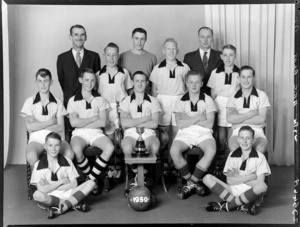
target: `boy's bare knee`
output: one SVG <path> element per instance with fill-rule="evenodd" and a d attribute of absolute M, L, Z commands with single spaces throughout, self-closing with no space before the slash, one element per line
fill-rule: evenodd
<path fill-rule="evenodd" d="M 93 190 L 95 186 L 95 181 L 91 180 L 87 180 L 89 181 L 86 181 L 87 186 L 89 190 Z"/>
<path fill-rule="evenodd" d="M 261 182 L 257 184 L 253 187 L 253 191 L 257 194 L 260 194 L 266 192 L 268 187 L 267 186 L 264 182 Z"/>
<path fill-rule="evenodd" d="M 170 149 L 170 155 L 173 161 L 178 159 L 181 155 L 181 153 L 178 148 L 174 147 L 173 145 Z"/>
<path fill-rule="evenodd" d="M 261 153 L 264 154 L 265 154 L 265 153 L 267 150 L 267 146 L 264 144 L 259 144 L 256 146 L 256 150 Z"/>
<path fill-rule="evenodd" d="M 155 141 L 157 142 L 154 142 L 150 144 L 151 150 L 152 153 L 156 154 L 158 151 L 160 147 L 160 145 L 159 141 Z"/>
<path fill-rule="evenodd" d="M 124 154 L 131 154 L 133 150 L 133 147 L 131 146 L 132 145 L 126 142 L 122 141 L 121 146 Z"/>
<path fill-rule="evenodd" d="M 74 150 L 69 149 L 65 150 L 64 155 L 64 156 L 70 159 L 71 160 L 73 160 L 75 156 L 75 153 L 72 151 Z"/>
<path fill-rule="evenodd" d="M 38 160 L 38 156 L 36 152 L 34 151 L 26 151 L 26 161 L 30 164 L 28 165 L 33 166 Z"/>
<path fill-rule="evenodd" d="M 42 202 L 45 201 L 45 194 L 37 190 L 33 193 L 33 199 L 38 202 Z"/>
<path fill-rule="evenodd" d="M 237 138 L 235 136 L 233 139 L 232 137 L 228 143 L 229 150 L 232 151 L 237 150 L 235 149 L 239 148 L 239 146 L 237 142 Z"/>
<path fill-rule="evenodd" d="M 105 152 L 111 155 L 114 151 L 114 145 L 111 143 L 107 143 L 104 149 L 104 153 Z"/>
<path fill-rule="evenodd" d="M 215 183 L 215 181 L 214 176 L 213 176 L 210 174 L 206 174 L 203 179 L 203 183 L 209 187 L 210 189 Z"/>

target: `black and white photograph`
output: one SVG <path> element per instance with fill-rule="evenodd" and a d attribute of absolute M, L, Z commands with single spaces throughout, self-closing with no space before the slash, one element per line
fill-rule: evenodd
<path fill-rule="evenodd" d="M 215 3 L 190 1 L 177 3 L 139 3 L 135 1 L 106 3 L 91 0 L 59 1 L 42 1 L 2 0 L 1 4 L 2 18 L 2 81 L 3 189 L 3 226 L 54 226 L 146 224 L 209 225 L 299 225 L 299 167 L 300 163 L 298 135 L 299 129 L 299 15 L 299 1 L 264 1 L 258 5 L 250 1 Z"/>

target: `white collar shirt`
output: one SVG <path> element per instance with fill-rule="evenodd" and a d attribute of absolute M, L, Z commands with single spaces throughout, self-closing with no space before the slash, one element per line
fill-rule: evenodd
<path fill-rule="evenodd" d="M 77 51 L 72 48 L 72 52 L 75 62 L 76 60 Z M 84 53 L 84 49 L 81 49 L 80 52 L 81 61 L 82 61 Z"/>
<path fill-rule="evenodd" d="M 205 51 L 200 48 L 199 49 L 200 55 L 203 62 L 203 57 L 205 52 L 207 52 L 206 57 L 207 55 L 207 59 L 209 59 L 210 55 L 211 49 Z"/>

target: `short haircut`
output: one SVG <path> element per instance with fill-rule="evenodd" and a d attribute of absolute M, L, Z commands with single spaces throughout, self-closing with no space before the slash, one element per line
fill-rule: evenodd
<path fill-rule="evenodd" d="M 119 46 L 116 44 L 112 42 L 111 42 L 104 48 L 104 52 L 106 52 L 106 49 L 110 47 L 111 48 L 116 48 L 118 53 L 119 53 Z"/>
<path fill-rule="evenodd" d="M 135 28 L 132 32 L 132 36 L 133 38 L 134 34 L 138 32 L 141 33 L 145 34 L 146 39 L 147 37 L 147 33 L 145 29 L 141 28 Z"/>
<path fill-rule="evenodd" d="M 245 65 L 247 66 L 243 66 L 240 68 L 239 75 L 241 75 L 241 72 L 245 70 L 249 70 L 252 71 L 253 78 L 255 75 L 255 71 L 251 66 Z"/>
<path fill-rule="evenodd" d="M 195 75 L 200 77 L 202 82 L 204 78 L 204 76 L 201 72 L 192 70 L 189 70 L 186 75 L 185 78 L 185 84 L 187 82 L 189 77 L 192 76 L 194 76 Z"/>
<path fill-rule="evenodd" d="M 85 73 L 90 73 L 94 75 L 95 75 L 95 74 L 93 70 L 89 68 L 85 68 L 82 72 L 81 75 L 81 77 L 82 79 Z M 95 76 L 95 77 L 96 77 L 97 76 Z"/>
<path fill-rule="evenodd" d="M 205 30 L 210 30 L 213 36 L 213 30 L 211 28 L 204 26 L 202 27 L 198 30 L 198 37 L 200 32 L 200 31 L 204 29 Z"/>
<path fill-rule="evenodd" d="M 61 143 L 62 139 L 61 136 L 59 136 L 61 135 L 55 132 L 51 132 L 46 136 L 45 141 L 46 143 L 47 141 L 47 140 L 51 138 L 52 139 L 56 139 L 60 141 Z"/>
<path fill-rule="evenodd" d="M 86 31 L 85 28 L 81 25 L 77 24 L 72 26 L 71 25 L 70 31 L 70 35 L 72 35 L 72 32 L 74 28 L 79 28 L 84 30 L 86 35 Z"/>
<path fill-rule="evenodd" d="M 42 68 L 38 70 L 36 74 L 36 80 L 38 76 L 41 76 L 43 78 L 47 77 L 48 75 L 51 81 L 52 80 L 52 76 L 50 71 L 48 69 Z"/>
<path fill-rule="evenodd" d="M 175 43 L 175 44 L 178 50 L 178 44 L 174 38 L 167 38 L 164 42 L 163 47 L 164 47 L 166 43 L 170 42 Z"/>
<path fill-rule="evenodd" d="M 246 125 L 247 126 L 242 126 L 239 130 L 238 135 L 239 135 L 241 131 L 249 131 L 253 134 L 252 135 L 254 139 L 255 132 L 250 126 Z"/>
<path fill-rule="evenodd" d="M 148 80 L 148 76 L 142 71 L 138 71 L 134 72 L 134 73 L 132 77 L 132 80 L 134 80 L 134 77 L 139 74 L 142 75 L 144 75 L 146 79 L 147 82 Z"/>
<path fill-rule="evenodd" d="M 236 47 L 230 44 L 226 44 L 228 45 L 223 46 L 222 51 L 222 53 L 224 49 L 229 49 L 234 51 L 235 54 L 236 52 Z"/>

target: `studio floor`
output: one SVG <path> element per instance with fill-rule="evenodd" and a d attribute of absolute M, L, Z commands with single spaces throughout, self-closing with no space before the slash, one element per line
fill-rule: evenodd
<path fill-rule="evenodd" d="M 218 197 L 212 194 L 206 197 L 201 197 L 197 195 L 193 195 L 185 200 L 180 200 L 177 195 L 177 189 L 176 182 L 170 181 L 167 182 L 168 192 L 164 192 L 162 185 L 158 183 L 153 189 L 153 193 L 156 199 L 156 204 L 152 209 L 142 212 L 138 212 L 129 207 L 126 197 L 123 195 L 125 183 L 121 183 L 114 186 L 110 192 L 103 192 L 98 196 L 90 195 L 87 199 L 90 209 L 88 213 L 83 213 L 76 211 L 71 211 L 63 215 L 58 216 L 53 219 L 46 218 L 46 211 L 39 208 L 35 202 L 27 199 L 26 172 L 26 165 L 8 165 L 4 172 L 4 183 L 3 226 L 14 225 L 34 225 L 38 226 L 45 225 L 51 226 L 56 225 L 80 225 L 84 226 L 90 224 L 112 225 L 127 224 L 228 224 L 232 225 L 237 224 L 275 224 L 281 226 L 284 224 L 293 224 L 293 211 L 294 167 L 281 167 L 271 166 L 272 175 L 269 178 L 269 186 L 268 195 L 259 209 L 257 215 L 253 216 L 239 211 L 210 213 L 205 210 L 205 205 L 211 201 L 219 201 Z"/>

